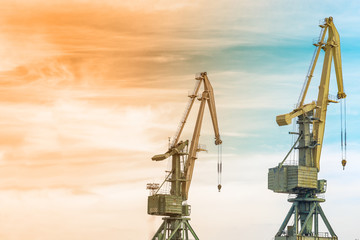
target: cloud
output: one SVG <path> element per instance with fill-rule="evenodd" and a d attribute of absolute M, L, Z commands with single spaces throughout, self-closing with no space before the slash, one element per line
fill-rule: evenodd
<path fill-rule="evenodd" d="M 2 3 L 0 43 L 0 123 L 3 127 L 0 139 L 0 197 L 2 201 L 1 213 L 7 220 L 1 228 L 0 235 L 2 239 L 17 239 L 45 237 L 54 240 L 58 238 L 79 239 L 142 239 L 145 232 L 155 231 L 161 220 L 138 222 L 146 217 L 146 183 L 155 180 L 162 181 L 167 162 L 151 162 L 151 156 L 167 150 L 167 138 L 174 133 L 187 101 L 187 93 L 193 86 L 194 72 L 207 71 L 214 87 L 224 154 L 223 193 L 217 194 L 216 150 L 213 146 L 212 128 L 209 115 L 205 115 L 201 139 L 201 143 L 209 143 L 209 154 L 201 155 L 196 165 L 191 196 L 193 222 L 204 239 L 220 238 L 225 231 L 230 239 L 240 222 L 245 238 L 252 238 L 255 229 L 264 229 L 258 239 L 268 238 L 277 228 L 288 208 L 285 195 L 274 194 L 266 189 L 266 168 L 275 166 L 283 157 L 289 148 L 288 128 L 276 127 L 274 116 L 290 111 L 296 101 L 312 54 L 311 38 L 318 36 L 318 20 L 333 12 L 339 31 L 346 33 L 344 41 L 354 42 L 351 21 L 355 12 L 354 4 L 314 4 L 309 1 L 297 3 L 282 1 L 223 1 L 219 2 L 199 1 L 94 1 L 82 0 L 45 2 L 36 0 Z M 343 194 L 350 189 L 357 189 L 353 170 L 348 178 L 332 169 L 335 152 L 325 156 L 323 169 L 327 179 L 337 179 L 336 191 L 329 193 L 329 199 L 337 198 L 336 192 Z M 349 116 L 351 142 L 356 142 L 356 80 L 349 85 Z M 357 79 L 355 45 L 344 47 L 343 59 L 347 64 L 347 79 Z M 183 134 L 185 139 L 191 136 L 198 106 L 196 106 Z M 253 214 L 255 208 L 273 218 L 260 220 Z M 343 219 L 343 212 L 331 213 L 338 219 Z M 230 206 L 247 205 L 248 211 Z M 212 221 L 214 213 L 224 224 Z M 357 194 L 349 194 L 352 202 L 356 202 Z M 349 153 L 350 159 L 356 159 L 357 154 Z M 237 224 L 228 224 L 229 216 Z M 264 197 L 268 200 L 267 206 L 262 203 Z M 351 183 L 341 190 L 344 182 Z M 220 208 L 211 207 L 223 202 Z M 243 218 L 248 220 L 248 224 L 242 224 Z M 204 206 L 204 195 L 209 199 Z M 209 226 L 216 230 L 209 233 Z M 327 131 L 334 134 L 338 130 Z"/>

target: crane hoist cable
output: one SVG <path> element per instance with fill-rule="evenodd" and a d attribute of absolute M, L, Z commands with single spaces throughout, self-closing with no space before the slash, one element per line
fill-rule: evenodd
<path fill-rule="evenodd" d="M 341 146 L 342 160 L 341 162 L 342 164 L 344 170 L 347 162 L 346 159 L 347 138 L 346 121 L 346 99 L 342 99 L 340 102 L 340 106 L 341 130 Z"/>
<path fill-rule="evenodd" d="M 220 192 L 222 187 L 221 183 L 222 177 L 222 145 L 218 145 L 218 161 L 217 165 L 218 177 L 218 191 Z"/>
<path fill-rule="evenodd" d="M 346 129 L 347 125 L 346 118 L 347 117 L 346 114 L 346 99 L 344 99 L 344 114 L 345 112 L 344 117 L 345 131 L 344 135 L 345 141 L 345 147 L 344 145 L 345 151 L 345 158 L 346 160 L 346 156 L 347 140 L 347 133 Z"/>

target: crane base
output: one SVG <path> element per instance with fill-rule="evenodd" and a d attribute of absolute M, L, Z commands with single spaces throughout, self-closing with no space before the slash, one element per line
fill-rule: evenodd
<path fill-rule="evenodd" d="M 153 240 L 188 240 L 192 239 L 199 240 L 199 239 L 193 229 L 189 223 L 190 218 L 178 217 L 166 217 L 162 219 L 164 220 L 162 224 L 154 235 L 152 239 Z M 193 239 L 188 237 L 192 235 Z"/>
<path fill-rule="evenodd" d="M 304 195 L 300 196 L 299 195 L 295 198 L 287 200 L 293 203 L 287 215 L 280 228 L 275 236 L 274 240 L 338 240 L 338 238 L 334 232 L 321 207 L 320 203 L 326 200 L 319 198 L 315 195 L 305 196 Z M 329 232 L 319 232 L 319 216 L 321 217 L 326 227 Z M 287 225 L 292 217 L 294 218 L 294 225 Z"/>
<path fill-rule="evenodd" d="M 292 237 L 286 236 L 282 236 L 280 237 L 275 237 L 275 240 L 338 240 L 338 238 L 332 237 L 322 237 L 306 236 L 290 236 Z"/>

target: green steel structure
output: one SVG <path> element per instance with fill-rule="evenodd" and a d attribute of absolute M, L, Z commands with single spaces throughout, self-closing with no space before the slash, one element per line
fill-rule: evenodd
<path fill-rule="evenodd" d="M 318 174 L 317 169 L 309 164 L 309 160 L 312 155 L 311 151 L 317 143 L 313 138 L 311 131 L 311 125 L 314 119 L 309 111 L 306 116 L 303 115 L 298 117 L 299 131 L 299 135 L 296 148 L 299 150 L 299 161 L 298 165 L 284 165 L 280 163 L 278 167 L 269 169 L 268 178 L 268 188 L 278 193 L 288 193 L 294 195 L 287 200 L 293 204 L 275 236 L 275 240 L 319 240 L 323 239 L 332 240 L 338 239 L 323 211 L 320 204 L 326 200 L 318 197 L 317 194 L 326 192 L 326 180 L 318 180 Z M 319 214 L 327 228 L 330 233 L 323 233 L 319 232 Z M 288 225 L 293 216 L 293 225 Z"/>
<path fill-rule="evenodd" d="M 318 180 L 318 173 L 320 169 L 320 156 L 322 147 L 326 116 L 327 105 L 332 102 L 338 102 L 329 99 L 329 83 L 332 59 L 334 62 L 338 86 L 338 100 L 346 97 L 343 88 L 340 48 L 340 40 L 339 35 L 333 23 L 332 16 L 325 19 L 324 23 L 320 26 L 322 30 L 320 34 L 319 41 L 315 44 L 316 48 L 303 89 L 296 109 L 289 113 L 277 116 L 276 120 L 279 126 L 290 124 L 293 118 L 297 118 L 298 132 L 291 132 L 291 134 L 296 134 L 298 137 L 293 146 L 282 162 L 276 167 L 269 169 L 268 176 L 268 188 L 277 193 L 286 193 L 290 194 L 288 201 L 293 204 L 275 236 L 275 240 L 337 240 L 338 238 L 325 215 L 320 205 L 325 200 L 318 195 L 326 192 L 326 180 Z M 325 54 L 322 73 L 317 102 L 313 102 L 305 105 L 303 104 L 321 48 L 325 51 Z M 295 164 L 284 164 L 293 149 L 298 149 L 298 162 Z M 328 232 L 319 232 L 319 220 L 322 220 L 326 227 Z M 328 35 L 326 43 L 324 41 L 327 31 Z M 344 167 L 347 161 L 343 159 L 342 163 Z"/>
<path fill-rule="evenodd" d="M 167 152 L 163 154 L 159 154 L 152 157 L 152 161 L 161 161 L 171 157 L 171 169 L 161 185 L 149 183 L 147 188 L 151 190 L 151 194 L 148 198 L 148 214 L 160 216 L 164 216 L 163 222 L 159 228 L 155 233 L 152 240 L 188 240 L 192 239 L 197 240 L 199 239 L 189 222 L 190 218 L 191 208 L 187 203 L 189 189 L 191 182 L 195 161 L 197 158 L 197 152 L 205 150 L 198 145 L 205 105 L 207 102 L 208 104 L 215 134 L 215 144 L 219 146 L 222 142 L 220 138 L 214 99 L 213 90 L 205 71 L 195 78 L 197 80 L 194 91 L 190 96 L 189 94 L 190 99 L 179 127 Z M 201 102 L 191 142 L 190 145 L 188 140 L 184 141 L 179 141 L 180 136 L 195 100 L 196 98 Z M 163 193 L 160 192 L 165 183 L 170 183 L 170 191 Z M 202 82 L 204 86 L 204 91 L 198 97 L 198 92 Z M 219 175 L 221 171 L 221 155 L 218 164 Z M 221 185 L 219 176 L 219 183 L 218 187 L 220 192 Z"/>
<path fill-rule="evenodd" d="M 183 200 L 181 189 L 181 185 L 185 180 L 181 167 L 183 166 L 187 156 L 188 141 L 183 142 L 181 141 L 167 152 L 172 156 L 172 169 L 162 184 L 155 193 L 148 197 L 148 214 L 153 215 L 165 216 L 162 224 L 156 232 L 152 240 L 189 240 L 189 233 L 197 240 L 199 239 L 192 228 L 189 223 L 190 218 L 186 217 L 191 214 L 191 206 L 186 204 Z M 159 194 L 158 192 L 166 181 L 171 183 L 170 194 Z M 155 155 L 152 160 L 158 159 L 159 155 Z"/>

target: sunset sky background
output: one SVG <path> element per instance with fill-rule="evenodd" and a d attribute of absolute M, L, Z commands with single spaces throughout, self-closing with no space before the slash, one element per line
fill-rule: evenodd
<path fill-rule="evenodd" d="M 347 99 L 348 166 L 344 172 L 341 166 L 339 105 L 330 105 L 322 156 L 320 177 L 328 180 L 327 200 L 322 206 L 339 239 L 360 239 L 358 217 L 360 213 L 360 143 L 360 85 L 360 4 L 356 1 L 224 0 L 220 1 L 126 0 L 50 0 L 3 0 L 0 6 L 0 240 L 135 240 L 150 239 L 161 223 L 161 217 L 147 216 L 147 182 L 162 182 L 168 162 L 152 162 L 151 157 L 167 150 L 167 139 L 174 134 L 187 102 L 187 93 L 193 89 L 195 73 L 206 71 L 214 88 L 220 129 L 223 142 L 223 190 L 218 194 L 216 168 L 217 150 L 214 146 L 210 116 L 206 112 L 200 142 L 208 146 L 209 153 L 200 153 L 196 165 L 188 203 L 192 206 L 191 223 L 200 238 L 209 240 L 230 239 L 272 240 L 290 207 L 286 194 L 276 194 L 267 189 L 267 170 L 281 161 L 291 146 L 290 127 L 277 127 L 274 116 L 291 111 L 296 103 L 314 50 L 312 43 L 320 32 L 319 21 L 332 15 L 341 37 L 344 82 Z M 320 56 L 308 101 L 313 100 L 319 83 L 322 60 Z M 182 139 L 191 137 L 195 115 L 191 115 Z M 330 92 L 336 95 L 336 80 L 332 74 Z"/>

